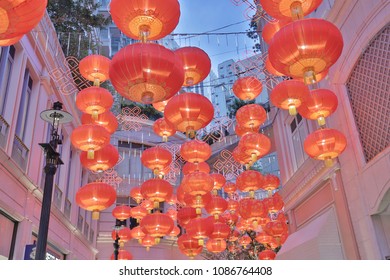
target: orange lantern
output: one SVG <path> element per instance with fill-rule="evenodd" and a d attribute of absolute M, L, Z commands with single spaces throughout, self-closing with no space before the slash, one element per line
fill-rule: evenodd
<path fill-rule="evenodd" d="M 175 50 L 175 54 L 182 60 L 185 77 L 183 86 L 187 87 L 189 86 L 193 86 L 201 82 L 209 75 L 211 68 L 211 61 L 209 57 L 206 52 L 201 49 L 197 47 L 183 47 Z"/>
<path fill-rule="evenodd" d="M 218 253 L 222 252 L 227 249 L 226 248 L 227 245 L 225 240 L 221 239 L 209 239 L 206 244 L 206 247 L 209 252 L 214 253 Z"/>
<path fill-rule="evenodd" d="M 258 227 L 259 222 L 261 219 L 266 217 L 268 213 L 263 204 L 262 201 L 253 199 L 251 198 L 244 198 L 239 201 L 239 213 L 241 217 L 247 221 L 247 222 L 252 223 L 254 230 Z M 249 225 L 246 226 L 250 226 L 250 223 Z"/>
<path fill-rule="evenodd" d="M 282 198 L 279 193 L 275 193 L 274 195 L 263 200 L 263 202 L 269 213 L 276 213 L 282 210 L 284 206 L 284 202 Z"/>
<path fill-rule="evenodd" d="M 116 240 L 117 237 L 119 237 L 119 243 L 120 247 L 124 247 L 125 243 L 132 239 L 132 236 L 130 228 L 126 227 L 124 227 L 117 231 L 115 230 L 112 231 L 112 239 L 115 240 Z"/>
<path fill-rule="evenodd" d="M 143 239 L 142 237 L 141 245 L 145 247 L 146 247 L 146 251 L 149 251 L 150 249 L 150 247 L 154 246 L 156 243 L 156 239 L 149 235 L 146 235 Z"/>
<path fill-rule="evenodd" d="M 209 175 L 212 177 L 212 178 L 214 182 L 213 190 L 213 195 L 217 195 L 217 191 L 221 189 L 223 189 L 222 188 L 226 182 L 226 181 L 225 177 L 221 174 L 217 173 L 213 173 Z"/>
<path fill-rule="evenodd" d="M 116 206 L 112 211 L 112 215 L 118 220 L 123 221 L 131 217 L 131 212 L 132 208 L 126 205 L 118 205 L 120 206 Z"/>
<path fill-rule="evenodd" d="M 246 249 L 248 245 L 252 242 L 251 238 L 247 235 L 243 235 L 242 237 L 238 239 L 239 244 Z"/>
<path fill-rule="evenodd" d="M 257 127 L 249 128 L 243 127 L 237 123 L 235 127 L 235 132 L 237 136 L 241 137 L 247 134 L 254 133 L 254 132 L 258 132 L 259 127 Z"/>
<path fill-rule="evenodd" d="M 273 250 L 268 249 L 261 251 L 258 255 L 258 259 L 261 260 L 274 260 L 276 256 L 276 254 Z"/>
<path fill-rule="evenodd" d="M 243 152 L 247 155 L 251 157 L 251 163 L 255 162 L 262 157 L 270 152 L 271 148 L 271 141 L 268 137 L 263 134 L 259 133 L 251 133 L 243 136 L 240 140 L 238 145 L 241 147 Z"/>
<path fill-rule="evenodd" d="M 210 100 L 202 95 L 196 93 L 187 92 L 174 96 L 167 104 L 164 112 L 164 116 L 167 121 L 172 123 L 178 131 L 184 132 L 191 138 L 195 136 L 195 131 L 205 127 L 210 123 L 214 116 L 214 108 Z"/>
<path fill-rule="evenodd" d="M 289 110 L 290 115 L 297 115 L 297 109 L 308 97 L 310 93 L 309 89 L 303 82 L 295 80 L 285 80 L 274 87 L 270 95 L 270 99 L 273 104 L 277 107 L 282 109 Z"/>
<path fill-rule="evenodd" d="M 173 208 L 169 208 L 166 212 L 166 214 L 170 217 L 171 217 L 172 220 L 176 221 L 177 219 L 177 210 L 176 210 Z"/>
<path fill-rule="evenodd" d="M 247 170 L 243 172 L 236 178 L 236 184 L 238 189 L 243 192 L 249 192 L 249 195 L 252 199 L 254 196 L 254 192 L 259 189 L 264 179 L 263 175 L 259 172 L 254 170 Z"/>
<path fill-rule="evenodd" d="M 168 99 L 163 101 L 152 103 L 152 106 L 158 111 L 164 113 L 165 109 L 165 108 L 167 104 L 170 100 L 172 97 Z"/>
<path fill-rule="evenodd" d="M 115 202 L 116 198 L 116 191 L 111 185 L 101 182 L 92 182 L 94 183 L 89 183 L 83 186 L 77 191 L 76 196 L 76 203 L 82 208 L 88 211 L 92 211 L 92 219 L 96 220 L 99 219 L 99 212 L 111 206 Z"/>
<path fill-rule="evenodd" d="M 118 251 L 118 255 L 117 260 L 132 260 L 133 258 L 132 254 L 129 252 L 123 249 L 119 249 Z M 111 260 L 114 260 L 115 258 L 114 252 L 111 256 Z"/>
<path fill-rule="evenodd" d="M 184 73 L 182 67 L 182 63 L 174 53 L 174 52 L 160 45 L 153 43 L 134 43 L 123 48 L 115 54 L 110 65 L 109 73 L 112 84 L 119 94 L 132 101 L 147 104 L 158 102 L 168 99 L 178 92 L 182 85 L 184 80 Z"/>
<path fill-rule="evenodd" d="M 157 175 L 163 172 L 163 170 L 169 166 L 171 164 L 172 160 L 172 154 L 166 149 L 158 146 L 154 146 L 156 147 L 149 148 L 143 151 L 142 155 L 141 156 L 141 161 L 144 166 L 152 170 L 153 170 L 154 174 Z"/>
<path fill-rule="evenodd" d="M 205 210 L 206 210 L 208 214 L 213 215 L 216 220 L 219 219 L 219 215 L 224 212 L 227 208 L 228 204 L 226 200 L 223 198 L 219 196 L 212 196 L 211 200 L 205 206 Z"/>
<path fill-rule="evenodd" d="M 196 196 L 203 195 L 209 192 L 213 189 L 213 180 L 209 174 L 202 172 L 194 172 L 184 176 L 184 177 L 182 181 L 181 186 L 182 187 L 184 192 Z"/>
<path fill-rule="evenodd" d="M 170 205 L 174 205 L 178 202 L 176 194 L 171 193 L 173 194 L 168 198 L 167 197 L 166 202 Z"/>
<path fill-rule="evenodd" d="M 213 223 L 207 218 L 203 218 L 200 217 L 193 219 L 188 223 L 186 227 L 186 231 L 189 236 L 198 240 L 199 245 L 204 245 L 204 239 L 209 237 L 212 234 L 213 230 Z"/>
<path fill-rule="evenodd" d="M 71 135 L 71 141 L 74 147 L 78 148 L 78 149 L 83 151 L 87 151 L 87 159 L 94 159 L 94 151 L 100 150 L 105 146 L 109 144 L 110 139 L 110 135 L 108 131 L 104 128 L 98 125 L 89 124 L 85 125 L 82 125 L 74 129 Z"/>
<path fill-rule="evenodd" d="M 294 19 L 292 20 L 302 19 L 304 16 L 309 14 L 317 8 L 321 4 L 322 0 L 274 0 L 268 1 L 270 0 L 260 0 L 261 6 L 271 17 L 282 20 L 289 20 Z"/>
<path fill-rule="evenodd" d="M 0 39 L 0 46 L 10 46 L 15 44 L 16 43 L 21 40 L 21 38 L 25 35 L 20 35 L 22 36 L 19 36 L 7 39 Z M 0 13 L 1 15 L 1 11 Z"/>
<path fill-rule="evenodd" d="M 236 228 L 239 232 L 244 233 L 248 230 L 249 230 L 250 226 L 250 221 L 249 221 L 245 219 L 242 218 L 240 219 L 236 222 Z"/>
<path fill-rule="evenodd" d="M 92 115 L 84 113 L 81 117 L 81 123 L 84 124 L 94 124 L 99 125 L 105 128 L 111 134 L 113 134 L 117 129 L 118 125 L 118 121 L 115 115 L 110 111 L 107 111 L 103 113 L 98 115 L 95 119 Z"/>
<path fill-rule="evenodd" d="M 240 126 L 253 129 L 258 127 L 266 121 L 267 117 L 266 111 L 265 110 L 261 105 L 255 104 L 249 104 L 244 106 L 237 110 L 236 117 L 237 122 Z"/>
<path fill-rule="evenodd" d="M 133 187 L 132 189 L 131 187 L 130 193 L 130 197 L 135 200 L 138 204 L 140 203 L 142 199 L 144 199 L 141 193 L 141 188 L 139 187 Z"/>
<path fill-rule="evenodd" d="M 138 205 L 140 206 L 136 206 L 132 208 L 131 209 L 131 217 L 136 219 L 138 223 L 147 215 L 148 215 L 148 211 L 145 207 Z"/>
<path fill-rule="evenodd" d="M 238 209 L 239 205 L 238 201 L 230 199 L 229 201 L 228 199 L 228 204 L 227 208 L 230 212 L 234 213 Z"/>
<path fill-rule="evenodd" d="M 226 182 L 224 186 L 223 187 L 224 192 L 225 192 L 230 195 L 229 196 L 235 192 L 236 192 L 237 188 L 236 184 L 231 182 Z"/>
<path fill-rule="evenodd" d="M 338 104 L 338 100 L 336 95 L 331 91 L 327 89 L 317 89 L 311 91 L 309 95 L 297 110 L 302 117 L 313 120 L 317 120 L 320 126 L 325 126 L 325 118 L 332 114 L 337 108 Z"/>
<path fill-rule="evenodd" d="M 208 164 L 205 162 L 201 162 L 196 164 L 191 162 L 186 162 L 183 166 L 182 171 L 183 175 L 188 175 L 188 174 L 196 171 L 200 171 L 205 173 L 209 173 L 210 172 L 210 168 Z"/>
<path fill-rule="evenodd" d="M 332 23 L 322 19 L 309 18 L 297 21 L 291 23 L 282 28 L 274 37 L 269 46 L 269 58 L 275 69 L 285 75 L 295 78 L 304 78 L 306 84 L 311 84 L 316 82 L 316 75 L 325 71 L 335 63 L 341 54 L 343 47 L 343 40 L 342 35 L 338 28 Z"/>
<path fill-rule="evenodd" d="M 224 220 L 225 219 L 227 225 L 231 226 L 229 227 L 234 227 L 234 226 L 237 222 L 239 218 L 239 217 L 236 213 L 230 212 L 226 212 L 221 215 L 221 216 Z"/>
<path fill-rule="evenodd" d="M 85 112 L 83 113 L 91 114 L 94 119 L 98 119 L 98 115 L 110 110 L 113 104 L 113 96 L 109 91 L 105 89 L 100 87 L 93 86 L 84 89 L 80 91 L 77 95 L 76 100 L 76 105 L 80 111 Z"/>
<path fill-rule="evenodd" d="M 131 234 L 132 238 L 137 239 L 141 244 L 143 237 L 144 239 L 146 235 L 143 230 L 140 226 L 138 226 L 134 227 L 131 231 Z"/>
<path fill-rule="evenodd" d="M 156 213 L 150 214 L 146 216 L 141 220 L 140 225 L 142 229 L 143 227 L 144 232 L 148 235 L 155 238 L 156 245 L 157 244 L 158 244 L 161 237 L 170 233 L 172 230 L 174 226 L 174 222 L 168 215 L 157 212 Z"/>
<path fill-rule="evenodd" d="M 180 233 L 181 231 L 179 227 L 178 226 L 174 226 L 173 230 L 168 234 L 168 236 L 173 237 L 177 237 Z"/>
<path fill-rule="evenodd" d="M 168 137 L 174 135 L 176 132 L 176 130 L 172 123 L 167 122 L 164 118 L 160 118 L 155 121 L 153 125 L 153 130 L 157 135 L 161 136 L 163 141 L 166 142 L 168 141 Z"/>
<path fill-rule="evenodd" d="M 186 205 L 196 209 L 196 213 L 197 215 L 201 215 L 201 208 L 205 207 L 211 200 L 212 198 L 212 196 L 210 192 L 208 192 L 202 195 L 193 195 L 186 193 L 184 196 L 184 201 Z"/>
<path fill-rule="evenodd" d="M 180 154 L 184 160 L 196 164 L 208 160 L 211 155 L 212 151 L 210 145 L 203 141 L 198 140 L 194 140 L 188 141 L 182 144 L 180 150 Z"/>
<path fill-rule="evenodd" d="M 140 207 L 141 206 L 148 210 L 149 212 L 154 209 L 154 204 L 151 200 L 147 199 L 145 199 L 140 203 Z"/>
<path fill-rule="evenodd" d="M 246 76 L 248 77 L 243 77 L 236 80 L 234 83 L 232 88 L 233 92 L 237 98 L 247 101 L 252 100 L 259 96 L 262 91 L 263 87 L 262 83 L 255 77 L 253 76 Z"/>
<path fill-rule="evenodd" d="M 273 239 L 274 238 L 266 233 L 267 232 L 262 231 L 262 232 L 257 234 L 255 240 L 256 238 L 256 241 L 264 245 L 265 246 L 269 243 L 271 243 Z"/>
<path fill-rule="evenodd" d="M 288 228 L 286 222 L 284 221 L 274 220 L 276 221 L 272 221 L 268 222 L 264 228 L 264 230 L 267 234 L 272 236 L 275 238 L 280 238 L 282 235 L 283 234 L 288 232 Z"/>
<path fill-rule="evenodd" d="M 34 27 L 38 25 L 45 13 L 47 4 L 47 0 L 20 0 L 18 1 L 1 1 L 0 6 L 0 40 L 3 41 L 0 46 L 5 46 L 10 44 L 10 40 L 16 40 L 16 38 L 22 39 L 21 37 L 31 31 Z"/>
<path fill-rule="evenodd" d="M 179 210 L 178 209 L 177 217 L 178 223 L 183 227 L 184 227 L 193 219 L 197 217 L 197 214 L 195 209 L 191 207 L 184 207 Z"/>
<path fill-rule="evenodd" d="M 213 231 L 211 235 L 210 234 L 210 238 L 217 240 L 226 240 L 229 236 L 231 231 L 229 225 L 225 224 L 227 223 L 219 222 L 215 222 L 213 227 Z"/>
<path fill-rule="evenodd" d="M 118 163 L 119 157 L 119 153 L 117 149 L 117 148 L 110 144 L 108 144 L 101 149 L 95 152 L 94 153 L 94 158 L 92 159 L 88 159 L 88 152 L 84 151 L 80 153 L 80 161 L 83 167 L 95 172 L 102 172 L 107 170 L 113 167 Z"/>
<path fill-rule="evenodd" d="M 262 37 L 267 44 L 270 44 L 271 41 L 274 36 L 280 29 L 292 21 L 288 20 L 277 20 L 275 21 L 271 21 L 266 23 L 261 31 Z"/>
<path fill-rule="evenodd" d="M 254 162 L 252 160 L 252 159 L 251 155 L 245 153 L 244 147 L 238 146 L 234 148 L 232 154 L 234 160 L 239 163 L 246 166 L 247 170 Z"/>
<path fill-rule="evenodd" d="M 111 60 L 108 58 L 101 55 L 93 54 L 95 55 L 90 55 L 80 60 L 79 65 L 79 70 L 81 75 L 86 79 L 94 82 L 94 86 L 100 86 L 100 82 L 101 83 L 109 79 L 109 68 Z"/>
<path fill-rule="evenodd" d="M 285 75 L 281 73 L 274 68 L 269 59 L 269 57 L 268 55 L 265 61 L 265 67 L 267 71 L 271 74 L 275 76 L 283 76 Z"/>
<path fill-rule="evenodd" d="M 202 252 L 203 246 L 198 243 L 198 241 L 187 234 L 183 234 L 178 238 L 177 243 L 179 249 L 182 253 L 191 258 L 193 258 Z"/>
<path fill-rule="evenodd" d="M 337 157 L 345 150 L 347 142 L 345 137 L 342 133 L 335 129 L 325 128 L 316 131 L 308 135 L 304 142 L 304 149 L 307 154 L 311 157 L 320 160 L 324 160 L 327 167 L 331 167 L 333 163 L 333 159 Z"/>
<path fill-rule="evenodd" d="M 276 176 L 272 174 L 268 174 L 263 177 L 264 179 L 261 186 L 260 185 L 261 189 L 268 191 L 270 193 L 274 190 L 278 188 L 280 184 L 280 179 Z"/>
<path fill-rule="evenodd" d="M 115 24 L 125 35 L 133 39 L 145 41 L 148 40 L 158 40 L 170 34 L 176 27 L 179 21 L 180 15 L 180 5 L 178 0 L 168 0 L 164 1 L 154 0 L 140 0 L 136 1 L 120 0 L 112 0 L 110 4 L 110 13 Z"/>
<path fill-rule="evenodd" d="M 159 203 L 164 201 L 171 196 L 173 192 L 173 188 L 171 184 L 167 181 L 162 179 L 157 178 L 153 178 L 144 182 L 141 186 L 141 193 L 143 197 L 152 200 L 154 203 L 154 208 L 158 208 L 159 207 Z"/>

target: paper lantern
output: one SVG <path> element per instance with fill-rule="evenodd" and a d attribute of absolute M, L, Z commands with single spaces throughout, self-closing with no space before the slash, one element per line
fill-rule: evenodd
<path fill-rule="evenodd" d="M 306 84 L 311 84 L 316 82 L 316 75 L 325 71 L 335 63 L 341 54 L 343 47 L 343 40 L 342 35 L 338 28 L 332 23 L 322 19 L 309 18 L 293 22 L 283 27 L 274 37 L 269 46 L 269 58 L 274 68 L 281 73 L 287 76 L 304 79 Z"/>
<path fill-rule="evenodd" d="M 86 79 L 94 82 L 94 86 L 100 86 L 100 82 L 101 83 L 109 79 L 109 68 L 111 60 L 103 55 L 94 54 L 86 57 L 80 60 L 79 65 L 79 70 L 81 75 Z"/>
<path fill-rule="evenodd" d="M 146 235 L 141 241 L 141 245 L 145 247 L 147 252 L 148 251 L 150 250 L 150 247 L 154 246 L 156 243 L 156 239 L 149 235 Z"/>
<path fill-rule="evenodd" d="M 187 206 L 184 207 L 178 210 L 177 215 L 177 219 L 179 224 L 183 227 L 185 227 L 190 221 L 191 220 L 197 217 L 197 214 L 195 209 L 191 207 Z"/>
<path fill-rule="evenodd" d="M 279 193 L 276 193 L 270 197 L 264 199 L 263 202 L 269 213 L 277 213 L 282 210 L 284 206 L 284 202 L 282 198 Z"/>
<path fill-rule="evenodd" d="M 94 183 L 89 183 L 83 186 L 77 191 L 76 196 L 76 202 L 78 206 L 88 211 L 92 211 L 92 219 L 96 220 L 99 219 L 99 215 L 100 211 L 104 210 L 109 207 L 115 202 L 116 198 L 116 191 L 111 185 L 101 182 L 92 182 Z"/>
<path fill-rule="evenodd" d="M 253 163 L 270 152 L 271 148 L 271 141 L 268 137 L 263 134 L 259 133 L 250 133 L 245 135 L 240 139 L 238 146 L 239 145 L 241 149 L 242 147 L 242 151 L 247 155 L 251 157 L 251 162 Z"/>
<path fill-rule="evenodd" d="M 291 19 L 295 20 L 300 19 L 309 14 L 313 11 L 321 4 L 322 0 L 260 0 L 261 6 L 271 17 L 282 20 L 291 20 Z"/>
<path fill-rule="evenodd" d="M 262 251 L 258 254 L 258 259 L 261 260 L 274 260 L 276 256 L 276 254 L 273 250 L 267 249 L 266 249 Z"/>
<path fill-rule="evenodd" d="M 245 250 L 247 246 L 252 242 L 251 238 L 247 235 L 244 235 L 238 239 L 238 243 L 243 247 L 244 247 Z"/>
<path fill-rule="evenodd" d="M 230 182 L 226 182 L 224 186 L 223 187 L 224 192 L 225 192 L 230 195 L 236 191 L 237 189 L 237 187 L 235 183 Z"/>
<path fill-rule="evenodd" d="M 227 245 L 225 240 L 221 239 L 209 239 L 206 244 L 206 247 L 209 252 L 214 253 L 218 253 L 222 252 L 227 249 L 226 248 Z"/>
<path fill-rule="evenodd" d="M 119 243 L 120 247 L 124 247 L 125 243 L 132 239 L 132 236 L 130 228 L 126 227 L 124 227 L 118 230 L 113 230 L 112 233 L 112 239 L 115 240 L 116 240 L 117 237 L 119 237 Z"/>
<path fill-rule="evenodd" d="M 169 122 L 173 124 L 178 131 L 184 132 L 191 138 L 195 136 L 195 131 L 205 127 L 210 123 L 214 116 L 214 108 L 212 104 L 209 99 L 199 94 L 195 93 L 186 92 L 175 96 L 169 101 L 165 108 L 164 114 L 164 118 Z"/>
<path fill-rule="evenodd" d="M 184 80 L 184 74 L 181 60 L 176 56 L 174 52 L 160 45 L 153 43 L 134 43 L 126 46 L 115 54 L 110 65 L 109 73 L 111 82 L 120 95 L 132 101 L 145 104 L 149 104 L 166 100 L 170 98 L 180 90 Z"/>
<path fill-rule="evenodd" d="M 239 146 L 237 146 L 237 147 L 233 149 L 232 155 L 234 160 L 239 163 L 246 166 L 247 170 L 254 162 L 252 160 L 252 156 L 248 154 L 246 154 L 243 147 Z"/>
<path fill-rule="evenodd" d="M 47 4 L 47 0 L 25 0 L 11 1 L 0 1 L 0 39 L 2 42 L 0 46 L 5 46 L 10 45 L 10 39 L 15 43 L 22 38 L 22 36 L 26 34 L 36 27 L 45 14 Z"/>
<path fill-rule="evenodd" d="M 258 132 L 259 128 L 259 127 L 248 128 L 244 127 L 237 123 L 235 127 L 235 132 L 237 136 L 241 137 L 247 134 L 254 133 L 254 132 Z"/>
<path fill-rule="evenodd" d="M 177 220 L 177 210 L 173 208 L 169 208 L 166 212 L 166 214 L 170 217 L 171 217 L 172 220 L 175 221 Z"/>
<path fill-rule="evenodd" d="M 332 114 L 337 108 L 338 104 L 338 100 L 336 95 L 331 91 L 327 89 L 317 89 L 311 91 L 309 95 L 297 110 L 302 117 L 313 120 L 317 120 L 320 126 L 325 126 L 325 118 Z"/>
<path fill-rule="evenodd" d="M 254 170 L 247 170 L 243 172 L 236 178 L 236 184 L 238 189 L 243 192 L 249 192 L 249 196 L 253 198 L 254 196 L 254 192 L 259 189 L 264 179 L 263 175 L 259 172 Z"/>
<path fill-rule="evenodd" d="M 270 95 L 270 101 L 277 107 L 283 109 L 288 110 L 290 115 L 297 115 L 297 109 L 306 99 L 310 93 L 309 89 L 303 82 L 295 80 L 285 80 L 280 83 L 273 88 Z"/>
<path fill-rule="evenodd" d="M 185 77 L 183 86 L 187 87 L 196 85 L 203 81 L 209 74 L 211 69 L 211 61 L 209 57 L 206 52 L 201 49 L 197 47 L 183 47 L 175 50 L 175 54 L 182 60 Z"/>
<path fill-rule="evenodd" d="M 186 205 L 191 207 L 194 208 L 195 208 L 196 212 L 197 215 L 201 215 L 201 209 L 205 207 L 205 205 L 209 203 L 211 201 L 212 197 L 211 193 L 209 192 L 206 193 L 202 195 L 193 195 L 186 193 L 184 196 L 184 201 Z"/>
<path fill-rule="evenodd" d="M 267 234 L 267 233 L 263 231 L 259 233 L 258 232 L 255 238 L 257 242 L 258 242 L 264 245 L 265 247 L 268 243 L 272 242 L 273 237 Z"/>
<path fill-rule="evenodd" d="M 112 134 L 117 130 L 118 126 L 118 121 L 115 115 L 110 111 L 107 111 L 103 113 L 98 115 L 97 117 L 93 117 L 92 115 L 84 113 L 81 117 L 81 123 L 84 124 L 94 124 L 99 125 L 105 128 L 111 134 Z"/>
<path fill-rule="evenodd" d="M 159 203 L 164 201 L 171 196 L 173 192 L 173 188 L 171 184 L 167 181 L 159 178 L 153 178 L 144 182 L 141 186 L 141 193 L 144 198 L 147 198 L 154 202 L 154 208 L 159 208 Z"/>
<path fill-rule="evenodd" d="M 259 221 L 262 218 L 266 217 L 268 213 L 268 211 L 266 210 L 262 201 L 250 198 L 244 198 L 239 201 L 239 212 L 240 216 L 248 222 L 252 224 L 252 225 L 255 229 L 258 227 Z M 246 225 L 250 227 L 250 224 Z"/>
<path fill-rule="evenodd" d="M 82 151 L 88 151 L 87 158 L 90 159 L 94 159 L 94 151 L 100 150 L 105 146 L 109 144 L 110 139 L 110 135 L 108 131 L 104 128 L 98 125 L 87 124 L 89 125 L 82 125 L 74 129 L 71 135 L 71 141 L 74 147 Z"/>
<path fill-rule="evenodd" d="M 116 147 L 110 144 L 108 144 L 99 150 L 94 152 L 94 158 L 89 160 L 88 156 L 88 152 L 84 151 L 80 152 L 80 161 L 83 167 L 95 172 L 102 172 L 114 167 L 118 163 L 119 157 L 119 153 Z"/>
<path fill-rule="evenodd" d="M 335 129 L 328 128 L 324 128 L 316 131 L 308 135 L 304 142 L 304 149 L 307 154 L 312 158 L 320 160 L 324 160 L 327 167 L 332 166 L 334 158 L 338 157 L 345 149 L 347 144 L 346 137 L 342 133 Z"/>
<path fill-rule="evenodd" d="M 275 175 L 271 174 L 268 174 L 263 176 L 264 179 L 261 186 L 260 185 L 261 189 L 262 189 L 269 192 L 269 193 L 278 188 L 280 184 L 280 179 Z"/>
<path fill-rule="evenodd" d="M 141 220 L 140 225 L 142 229 L 143 227 L 144 232 L 148 235 L 155 238 L 155 243 L 159 243 L 160 238 L 170 233 L 172 230 L 174 226 L 174 222 L 168 215 L 157 212 L 156 213 L 150 214 L 146 216 Z"/>
<path fill-rule="evenodd" d="M 123 249 L 119 249 L 118 251 L 118 255 L 117 260 L 131 260 L 133 259 L 133 255 L 129 252 Z M 111 260 L 114 260 L 115 258 L 114 252 L 111 256 Z"/>
<path fill-rule="evenodd" d="M 210 172 L 210 168 L 207 162 L 201 162 L 196 164 L 191 162 L 186 162 L 183 166 L 182 171 L 183 175 L 188 175 L 188 174 L 196 171 L 200 171 L 205 173 L 209 173 Z"/>
<path fill-rule="evenodd" d="M 210 145 L 203 141 L 197 140 L 192 140 L 186 142 L 182 144 L 180 150 L 180 154 L 184 160 L 188 161 L 189 162 L 197 164 L 205 161 L 208 160 L 211 155 L 212 151 Z"/>
<path fill-rule="evenodd" d="M 203 218 L 200 217 L 193 219 L 188 223 L 186 227 L 186 231 L 189 236 L 198 240 L 199 245 L 204 245 L 204 239 L 209 237 L 212 234 L 213 230 L 213 223 L 207 218 Z"/>
<path fill-rule="evenodd" d="M 253 129 L 259 127 L 266 121 L 267 117 L 266 111 L 265 110 L 261 105 L 255 104 L 249 104 L 244 106 L 237 110 L 236 117 L 237 122 L 240 126 Z"/>
<path fill-rule="evenodd" d="M 177 237 L 180 233 L 181 231 L 179 227 L 178 226 L 174 226 L 173 230 L 168 234 L 168 236 L 173 237 Z"/>
<path fill-rule="evenodd" d="M 234 227 L 237 222 L 239 218 L 238 214 L 231 212 L 226 212 L 224 213 L 220 216 L 224 218 L 222 219 L 225 219 L 227 226 L 228 224 L 231 228 Z"/>
<path fill-rule="evenodd" d="M 112 0 L 110 4 L 110 13 L 115 24 L 125 35 L 133 39 L 145 41 L 148 40 L 158 40 L 170 34 L 176 27 L 179 21 L 180 15 L 180 5 L 178 0 L 167 0 L 163 1 L 155 0 L 139 0 L 135 1 L 121 0 Z"/>
<path fill-rule="evenodd" d="M 152 170 L 153 170 L 154 174 L 157 175 L 162 173 L 164 169 L 165 169 L 171 164 L 172 160 L 172 154 L 167 149 L 157 146 L 144 150 L 141 156 L 141 161 L 144 166 Z"/>
<path fill-rule="evenodd" d="M 131 208 L 131 217 L 137 220 L 138 224 L 147 214 L 148 216 L 148 210 L 144 207 L 140 205 Z"/>
<path fill-rule="evenodd" d="M 275 76 L 285 76 L 283 75 L 285 74 L 281 73 L 274 68 L 269 59 L 269 57 L 268 55 L 265 61 L 265 67 L 267 71 L 271 74 Z"/>
<path fill-rule="evenodd" d="M 184 176 L 184 177 L 182 181 L 181 186 L 183 189 L 183 191 L 189 194 L 194 195 L 203 195 L 209 192 L 213 189 L 213 184 L 214 184 L 213 180 L 209 174 L 202 172 L 194 172 Z"/>
<path fill-rule="evenodd" d="M 223 189 L 222 188 L 226 182 L 226 181 L 225 177 L 221 174 L 217 173 L 213 173 L 209 175 L 212 177 L 212 178 L 214 182 L 213 189 L 213 195 L 217 195 L 217 191 L 221 189 Z"/>
<path fill-rule="evenodd" d="M 233 92 L 237 98 L 247 101 L 252 100 L 259 96 L 262 91 L 263 87 L 262 83 L 256 77 L 252 76 L 246 76 L 248 77 L 243 77 L 236 80 L 234 83 L 232 88 Z"/>
<path fill-rule="evenodd" d="M 261 31 L 261 33 L 262 37 L 267 44 L 271 44 L 270 43 L 274 36 L 280 29 L 292 21 L 290 20 L 274 20 L 276 21 L 272 21 L 266 22 L 266 23 Z"/>
<path fill-rule="evenodd" d="M 198 243 L 198 240 L 193 238 L 187 234 L 183 234 L 178 238 L 177 242 L 179 250 L 188 257 L 193 258 L 202 252 L 203 246 Z"/>
<path fill-rule="evenodd" d="M 18 36 L 13 38 L 5 39 L 0 39 L 0 46 L 9 46 L 13 45 L 19 41 L 21 40 L 21 39 L 24 35 L 20 36 Z"/>
<path fill-rule="evenodd" d="M 137 239 L 141 244 L 143 237 L 144 239 L 146 235 L 143 230 L 140 226 L 138 226 L 134 227 L 131 231 L 131 234 L 132 238 Z"/>
<path fill-rule="evenodd" d="M 220 214 L 221 214 L 226 210 L 228 205 L 227 201 L 223 198 L 219 196 L 212 196 L 211 200 L 205 206 L 205 210 L 206 210 L 208 214 L 213 215 L 215 219 L 218 219 Z"/>
<path fill-rule="evenodd" d="M 276 221 L 272 221 L 268 222 L 264 228 L 264 230 L 267 234 L 273 236 L 275 239 L 275 237 L 279 237 L 283 234 L 289 231 L 286 223 L 285 221 L 281 221 L 275 220 Z"/>
<path fill-rule="evenodd" d="M 227 223 L 219 222 L 215 222 L 213 226 L 213 231 L 211 235 L 210 234 L 210 238 L 217 240 L 226 240 L 229 236 L 231 231 L 229 225 L 225 224 Z"/>
<path fill-rule="evenodd" d="M 165 109 L 165 108 L 167 104 L 170 100 L 172 97 L 168 99 L 163 101 L 152 103 L 152 106 L 158 111 L 164 113 Z"/>
<path fill-rule="evenodd" d="M 163 141 L 166 142 L 168 141 L 168 138 L 176 133 L 176 129 L 175 129 L 174 125 L 168 122 L 163 118 L 160 118 L 155 121 L 153 125 L 153 130 L 157 135 L 161 136 Z"/>
<path fill-rule="evenodd" d="M 228 199 L 228 203 L 227 210 L 228 210 L 233 213 L 236 212 L 237 208 L 238 210 L 239 205 L 238 201 L 230 199 L 229 201 Z"/>
<path fill-rule="evenodd" d="M 126 220 L 131 217 L 131 210 L 132 208 L 126 205 L 117 205 L 112 211 L 112 215 L 118 220 L 122 221 Z"/>
<path fill-rule="evenodd" d="M 141 191 L 140 187 L 132 187 L 130 191 L 130 197 L 134 199 L 138 204 L 140 203 L 142 199 L 144 199 L 141 193 Z"/>
<path fill-rule="evenodd" d="M 83 112 L 92 115 L 93 119 L 97 119 L 98 115 L 110 110 L 113 104 L 113 97 L 111 93 L 107 90 L 103 88 L 93 86 L 84 89 L 80 91 L 77 95 L 76 100 L 76 105 L 79 110 Z"/>

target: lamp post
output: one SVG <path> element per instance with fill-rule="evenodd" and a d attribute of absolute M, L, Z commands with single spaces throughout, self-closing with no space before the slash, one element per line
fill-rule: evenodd
<path fill-rule="evenodd" d="M 52 199 L 54 176 L 57 170 L 57 166 L 63 164 L 60 155 L 57 151 L 57 146 L 62 144 L 62 140 L 58 132 L 59 125 L 73 121 L 72 115 L 62 110 L 62 102 L 55 102 L 53 105 L 53 109 L 43 111 L 40 115 L 41 119 L 48 122 L 52 125 L 50 141 L 49 143 L 40 143 L 39 145 L 43 148 L 46 158 L 46 164 L 44 168 L 45 174 L 45 180 L 41 212 L 35 258 L 37 260 L 46 260 L 46 252 L 48 232 L 51 208 L 51 203 Z"/>

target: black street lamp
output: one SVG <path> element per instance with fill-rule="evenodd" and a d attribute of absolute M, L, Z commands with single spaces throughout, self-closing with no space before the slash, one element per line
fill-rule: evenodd
<path fill-rule="evenodd" d="M 44 168 L 45 174 L 45 181 L 39 227 L 35 259 L 38 260 L 46 260 L 46 252 L 48 232 L 51 208 L 51 203 L 52 199 L 54 176 L 57 170 L 57 166 L 63 164 L 60 155 L 57 151 L 57 146 L 62 144 L 62 140 L 58 132 L 59 125 L 73 121 L 72 115 L 62 110 L 62 103 L 58 102 L 55 102 L 52 109 L 41 112 L 40 117 L 45 121 L 49 122 L 52 126 L 50 142 L 48 143 L 41 143 L 39 144 L 44 150 L 46 158 L 46 164 Z"/>

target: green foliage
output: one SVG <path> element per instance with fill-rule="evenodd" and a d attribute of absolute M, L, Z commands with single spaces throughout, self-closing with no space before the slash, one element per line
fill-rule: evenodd
<path fill-rule="evenodd" d="M 257 30 L 257 24 L 258 22 L 255 17 L 257 15 L 255 15 L 253 19 L 251 21 L 249 27 L 250 28 L 246 30 L 247 32 L 247 36 L 251 39 L 255 41 L 255 43 L 253 47 L 252 47 L 254 52 L 256 53 L 261 52 L 260 40 Z"/>

